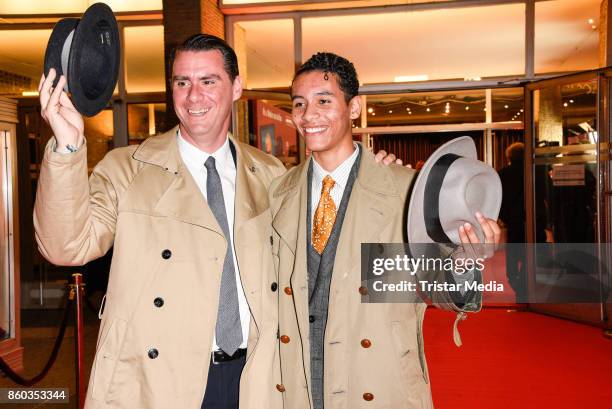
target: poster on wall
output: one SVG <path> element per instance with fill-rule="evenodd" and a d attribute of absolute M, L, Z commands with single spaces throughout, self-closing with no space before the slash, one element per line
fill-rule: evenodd
<path fill-rule="evenodd" d="M 263 100 L 255 100 L 255 124 L 257 147 L 265 152 L 275 156 L 288 166 L 298 164 L 297 132 L 289 113 Z"/>

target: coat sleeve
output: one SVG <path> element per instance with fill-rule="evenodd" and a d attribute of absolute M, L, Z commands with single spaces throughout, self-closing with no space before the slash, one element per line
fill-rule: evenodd
<path fill-rule="evenodd" d="M 41 253 L 47 260 L 56 265 L 75 266 L 82 265 L 105 254 L 113 244 L 117 215 L 117 192 L 108 172 L 113 166 L 112 154 L 107 155 L 93 171 L 89 181 L 87 175 L 87 147 L 84 146 L 75 153 L 66 154 L 54 152 L 54 137 L 46 147 L 41 167 L 34 210 L 35 237 Z"/>
<path fill-rule="evenodd" d="M 444 291 L 429 291 L 422 294 L 429 299 L 433 305 L 440 309 L 452 311 L 456 312 L 457 314 L 454 324 L 453 333 L 454 342 L 459 347 L 462 343 L 458 329 L 459 322 L 465 319 L 468 312 L 479 312 L 482 306 L 482 291 L 471 290 L 464 294 L 460 294 L 456 292 Z M 395 175 L 401 193 L 401 197 L 405 207 L 405 213 L 408 209 L 411 188 L 416 178 L 416 174 L 411 170 L 402 169 L 395 166 L 390 166 Z M 417 272 L 418 280 L 430 283 L 454 283 L 456 280 L 454 274 L 440 270 L 423 272 L 421 271 Z M 452 258 L 455 248 L 445 244 L 438 244 L 439 257 L 443 259 Z M 482 282 L 482 275 L 480 271 L 474 269 L 472 279 L 479 282 Z"/>

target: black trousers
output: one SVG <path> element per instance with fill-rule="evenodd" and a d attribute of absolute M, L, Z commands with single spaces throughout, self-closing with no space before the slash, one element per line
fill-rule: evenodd
<path fill-rule="evenodd" d="M 239 387 L 241 374 L 246 361 L 246 357 L 242 357 L 231 361 L 222 362 L 215 364 L 211 362 L 209 369 L 206 390 L 201 409 L 238 409 L 239 399 Z"/>

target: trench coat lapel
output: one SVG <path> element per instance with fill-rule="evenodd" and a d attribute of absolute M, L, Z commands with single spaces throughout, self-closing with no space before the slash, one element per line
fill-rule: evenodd
<path fill-rule="evenodd" d="M 166 177 L 162 179 L 166 184 L 166 189 L 161 196 L 155 207 L 155 211 L 162 215 L 174 218 L 183 222 L 199 226 L 214 231 L 224 237 L 222 231 L 190 173 L 181 160 L 176 140 L 177 126 L 171 130 L 159 136 L 150 138 L 143 142 L 133 155 L 135 160 L 159 166 Z"/>
<path fill-rule="evenodd" d="M 363 148 L 360 167 L 345 216 L 338 244 L 331 287 L 332 290 L 339 285 L 343 285 L 343 280 L 347 278 L 350 272 L 357 270 L 361 260 L 361 243 L 367 243 L 378 242 L 381 232 L 388 227 L 394 216 L 391 204 L 401 198 L 395 186 L 391 170 L 385 166 L 374 163 L 374 154 Z"/>
<path fill-rule="evenodd" d="M 240 144 L 230 137 L 236 149 L 236 176 L 235 189 L 234 242 L 240 269 L 241 280 L 250 309 L 256 326 L 259 332 L 259 324 L 262 312 L 260 299 L 262 288 L 262 276 L 247 273 L 251 265 L 259 265 L 262 256 L 261 251 L 270 251 L 270 247 L 265 245 L 267 238 L 262 233 L 263 229 L 254 218 L 269 210 L 267 188 L 257 175 L 261 170 L 248 153 Z"/>
<path fill-rule="evenodd" d="M 297 318 L 303 345 L 305 357 L 309 357 L 308 341 L 309 337 L 308 281 L 307 264 L 307 245 L 306 241 L 307 227 L 307 173 L 309 160 L 302 164 L 300 169 L 290 175 L 280 187 L 275 192 L 275 198 L 281 200 L 281 205 L 273 220 L 273 227 L 292 253 L 294 259 L 285 261 L 281 259 L 281 274 L 290 266 L 292 275 L 288 278 L 292 286 Z M 309 372 L 309 358 L 304 361 Z"/>

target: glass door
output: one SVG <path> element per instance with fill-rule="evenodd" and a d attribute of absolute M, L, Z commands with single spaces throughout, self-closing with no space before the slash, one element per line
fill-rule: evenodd
<path fill-rule="evenodd" d="M 526 127 L 526 184 L 527 235 L 530 251 L 528 279 L 529 285 L 529 308 L 536 311 L 601 325 L 604 320 L 602 298 L 602 290 L 607 279 L 606 250 L 601 237 L 606 234 L 601 225 L 602 215 L 600 201 L 603 186 L 602 169 L 607 160 L 606 148 L 608 115 L 600 115 L 602 78 L 602 72 L 595 71 L 531 83 L 526 87 L 527 117 L 531 121 Z"/>

